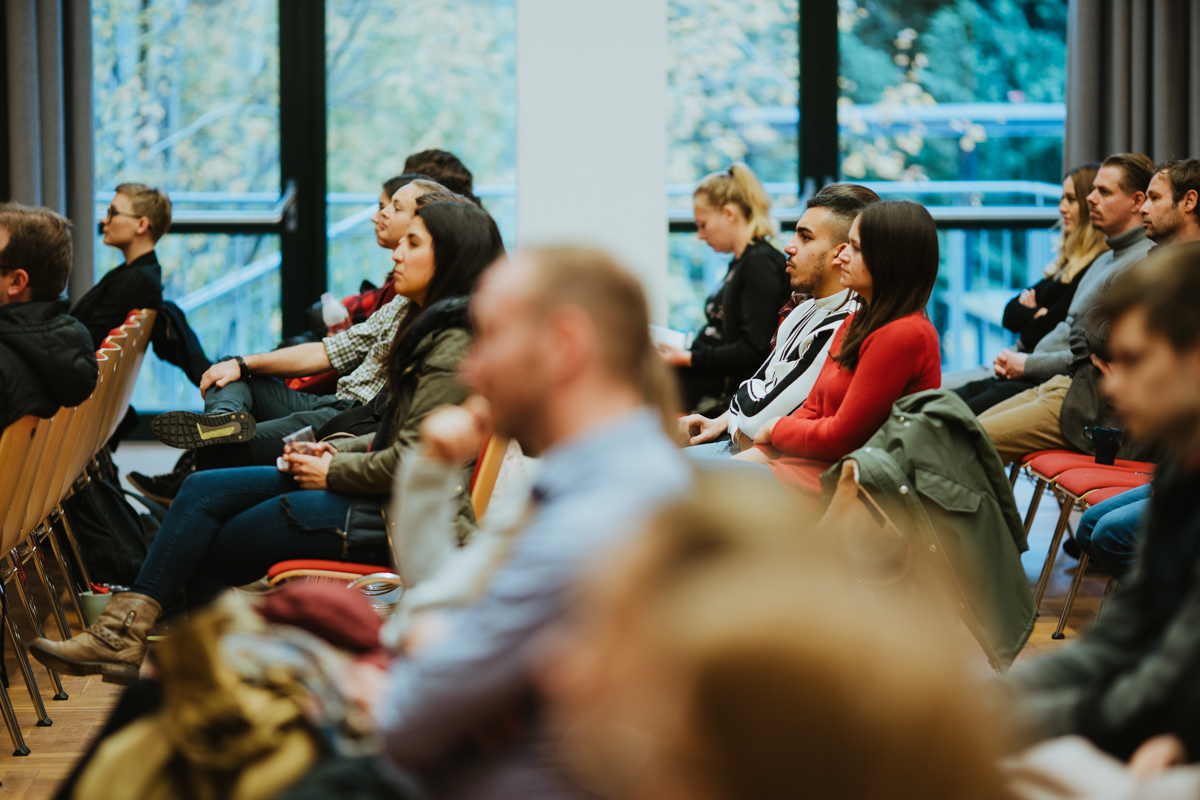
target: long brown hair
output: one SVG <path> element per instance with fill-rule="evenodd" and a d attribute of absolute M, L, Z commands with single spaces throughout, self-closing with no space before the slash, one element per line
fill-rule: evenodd
<path fill-rule="evenodd" d="M 908 201 L 891 201 L 869 204 L 858 217 L 860 247 L 863 259 L 872 278 L 872 299 L 855 313 L 848 324 L 839 353 L 830 357 L 851 372 L 857 367 L 860 349 L 866 338 L 884 325 L 925 309 L 937 279 L 939 252 L 936 225 L 930 213 L 921 205 Z"/>
<path fill-rule="evenodd" d="M 1068 172 L 1065 178 L 1071 178 L 1079 210 L 1079 221 L 1072 232 L 1063 236 L 1058 257 L 1045 269 L 1045 275 L 1065 284 L 1072 282 L 1077 275 L 1097 257 L 1108 249 L 1103 232 L 1092 226 L 1086 203 L 1086 197 L 1092 192 L 1096 175 L 1101 165 L 1094 162 L 1081 165 Z"/>

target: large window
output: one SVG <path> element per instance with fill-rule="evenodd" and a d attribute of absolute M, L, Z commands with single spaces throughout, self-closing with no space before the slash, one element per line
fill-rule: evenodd
<path fill-rule="evenodd" d="M 165 0 L 99 0 L 93 3 L 96 195 L 97 218 L 102 217 L 117 184 L 136 181 L 161 187 L 171 195 L 175 212 L 271 208 L 280 195 L 279 142 L 279 79 L 276 0 L 234 0 L 218 3 Z M 163 238 L 157 249 L 162 268 L 165 297 L 181 305 L 209 355 L 271 349 L 280 337 L 279 236 L 268 235 L 175 234 Z M 177 369 L 158 360 L 148 353 L 133 399 L 134 406 L 148 410 L 198 406 L 200 396 Z M 97 235 L 97 278 L 123 262 L 120 252 L 104 246 Z"/>
<path fill-rule="evenodd" d="M 672 219 L 690 220 L 694 186 L 705 175 L 740 160 L 748 164 L 763 181 L 777 208 L 795 208 L 798 194 L 799 0 L 669 0 L 668 85 L 668 197 Z M 730 257 L 714 253 L 690 232 L 671 233 L 669 285 L 670 325 L 681 330 L 697 330 L 703 323 L 703 300 L 727 269 Z"/>
<path fill-rule="evenodd" d="M 516 156 L 515 0 L 416 0 L 404 3 L 381 3 L 368 0 L 326 0 L 328 151 L 329 288 L 340 297 L 355 292 L 363 279 L 379 284 L 391 267 L 390 254 L 378 249 L 369 219 L 376 207 L 382 181 L 399 172 L 408 154 L 430 148 L 448 149 L 463 159 L 474 174 L 477 194 L 496 219 L 507 244 L 514 243 L 516 224 L 515 182 Z"/>
<path fill-rule="evenodd" d="M 978 208 L 973 226 L 943 226 L 938 286 L 930 310 L 941 335 L 946 366 L 967 367 L 989 360 L 1010 338 L 1000 325 L 1001 311 L 1014 290 L 1036 281 L 1052 256 L 1053 232 L 1048 230 L 1060 195 L 1063 127 L 1065 118 L 1066 4 L 1055 0 L 944 0 L 916 3 L 906 0 L 839 0 L 838 37 L 840 59 L 838 117 L 841 178 L 866 183 L 889 199 L 914 199 L 940 211 L 942 206 Z M 1014 228 L 1004 218 L 1024 206 L 1043 206 L 1045 215 Z"/>

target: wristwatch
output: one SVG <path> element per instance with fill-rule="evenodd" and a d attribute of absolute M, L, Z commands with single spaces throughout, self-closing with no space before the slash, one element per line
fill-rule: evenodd
<path fill-rule="evenodd" d="M 243 357 L 241 356 L 235 356 L 234 358 L 239 368 L 240 376 L 239 380 L 245 380 L 251 377 L 251 373 Z"/>

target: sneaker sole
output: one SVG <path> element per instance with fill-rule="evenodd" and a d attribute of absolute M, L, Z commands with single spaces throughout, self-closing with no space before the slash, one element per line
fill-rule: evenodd
<path fill-rule="evenodd" d="M 169 498 L 156 493 L 141 484 L 136 473 L 131 473 L 126 475 L 126 479 L 131 486 L 140 494 L 150 500 L 164 507 L 169 507 L 175 498 Z"/>
<path fill-rule="evenodd" d="M 121 685 L 131 685 L 137 681 L 140 669 L 130 664 L 106 662 L 84 661 L 63 658 L 57 653 L 44 648 L 36 641 L 29 645 L 29 650 L 36 660 L 48 668 L 60 673 L 74 676 L 101 675 L 103 682 Z"/>
<path fill-rule="evenodd" d="M 212 445 L 242 443 L 254 439 L 256 428 L 255 418 L 245 412 L 235 412 L 220 414 L 204 414 L 182 411 L 177 411 L 160 415 L 151 421 L 151 433 L 162 443 L 175 448 L 190 450 Z"/>

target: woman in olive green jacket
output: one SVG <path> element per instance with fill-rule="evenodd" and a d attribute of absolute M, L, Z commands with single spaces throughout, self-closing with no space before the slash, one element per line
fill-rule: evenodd
<path fill-rule="evenodd" d="M 91 628 L 66 642 L 38 641 L 37 658 L 69 674 L 102 674 L 106 680 L 125 683 L 136 679 L 150 630 L 165 606 L 184 589 L 189 607 L 208 602 L 225 587 L 245 584 L 262 577 L 275 562 L 293 559 L 341 560 L 388 564 L 390 556 L 380 510 L 402 450 L 415 442 L 421 418 L 441 404 L 461 402 L 467 395 L 455 374 L 470 342 L 467 300 L 482 270 L 504 252 L 492 217 L 477 207 L 439 201 L 418 210 L 396 254 L 395 287 L 409 301 L 388 354 L 388 407 L 376 435 L 349 441 L 339 449 L 322 443 L 314 454 L 286 453 L 285 472 L 270 466 L 202 471 L 187 478 L 167 515 L 133 586 L 115 598 Z"/>

